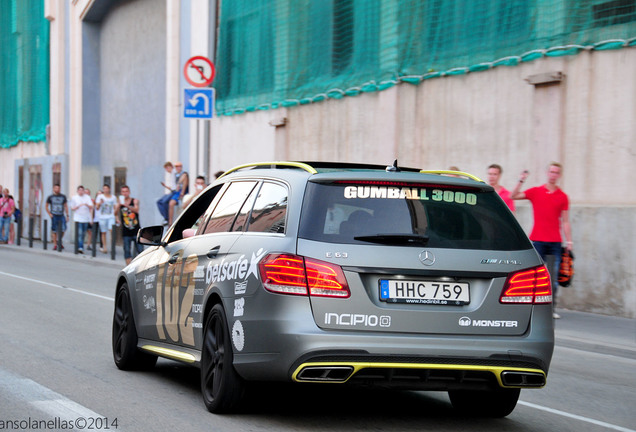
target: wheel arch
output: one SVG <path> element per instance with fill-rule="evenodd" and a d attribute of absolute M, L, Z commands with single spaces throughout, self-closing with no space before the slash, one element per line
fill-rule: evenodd
<path fill-rule="evenodd" d="M 206 323 L 211 310 L 216 304 L 220 304 L 224 307 L 223 302 L 219 293 L 215 291 L 211 291 L 206 298 L 204 305 L 204 312 L 202 322 L 204 324 Z"/>
<path fill-rule="evenodd" d="M 123 285 L 126 284 L 128 293 L 128 299 L 133 317 L 133 321 L 135 325 L 135 330 L 139 333 L 138 321 L 136 318 L 136 305 L 134 301 L 134 297 L 131 291 L 135 287 L 129 282 L 127 273 L 121 272 L 118 277 L 116 285 L 115 295 L 113 300 L 114 304 L 114 309 L 116 309 L 117 296 Z"/>

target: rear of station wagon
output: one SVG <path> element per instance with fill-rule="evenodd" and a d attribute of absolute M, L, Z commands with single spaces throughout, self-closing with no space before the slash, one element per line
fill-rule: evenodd
<path fill-rule="evenodd" d="M 207 275 L 193 280 L 201 313 L 192 315 L 193 345 L 187 347 L 153 332 L 138 331 L 137 351 L 179 359 L 171 350 L 187 352 L 202 369 L 202 389 L 207 408 L 216 413 L 231 410 L 241 399 L 245 381 L 292 381 L 325 384 L 371 386 L 404 389 L 447 391 L 455 408 L 472 415 L 505 416 L 514 409 L 521 388 L 544 387 L 553 349 L 552 294 L 547 270 L 509 209 L 490 186 L 469 175 L 361 165 L 318 163 L 284 163 L 252 164 L 230 172 L 202 194 L 196 215 L 186 211 L 165 236 L 165 242 L 144 254 L 148 263 L 154 254 L 177 251 L 184 242 L 182 256 L 198 257 L 192 271 Z M 136 279 L 130 272 L 143 270 L 142 256 L 138 265 L 126 270 L 120 281 Z M 136 328 L 148 310 L 137 307 Z M 141 302 L 132 293 L 130 303 Z M 194 235 L 182 238 L 187 229 Z"/>

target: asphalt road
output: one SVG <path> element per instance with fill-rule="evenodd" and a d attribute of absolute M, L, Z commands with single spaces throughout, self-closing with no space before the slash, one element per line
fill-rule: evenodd
<path fill-rule="evenodd" d="M 426 431 L 636 431 L 636 321 L 561 310 L 562 319 L 556 322 L 557 345 L 546 388 L 539 390 L 523 390 L 516 410 L 508 418 L 493 420 L 462 418 L 455 414 L 445 393 L 360 391 L 328 385 L 308 387 L 261 385 L 254 389 L 239 414 L 218 416 L 206 412 L 200 395 L 198 370 L 162 359 L 152 372 L 121 372 L 113 364 L 110 341 L 115 276 L 122 263 L 84 257 L 72 257 L 71 253 L 42 252 L 22 247 L 2 245 L 0 249 L 0 430 L 24 430 L 30 421 L 32 429 L 42 430 L 205 431 Z"/>

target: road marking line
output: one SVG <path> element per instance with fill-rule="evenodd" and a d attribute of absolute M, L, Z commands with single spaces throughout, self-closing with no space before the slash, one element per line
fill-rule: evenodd
<path fill-rule="evenodd" d="M 17 399 L 27 403 L 32 406 L 37 410 L 54 418 L 58 418 L 62 420 L 70 422 L 74 425 L 88 425 L 91 420 L 100 419 L 105 419 L 106 417 L 93 411 L 30 379 L 26 378 L 4 369 L 0 369 L 0 388 L 5 393 L 11 394 Z M 79 420 L 80 423 L 75 423 Z"/>
<path fill-rule="evenodd" d="M 558 410 L 527 402 L 522 401 L 518 401 L 518 404 L 555 414 L 574 419 L 593 424 L 603 427 L 623 432 L 636 432 L 635 430 L 611 424 L 604 422 L 581 416 Z"/>
<path fill-rule="evenodd" d="M 3 275 L 23 280 L 40 284 L 45 285 L 52 287 L 64 289 L 70 291 L 87 295 L 111 301 L 114 301 L 114 299 L 110 297 L 104 296 L 86 291 L 57 284 L 55 284 L 39 280 L 21 276 L 13 274 L 0 271 L 0 275 Z"/>

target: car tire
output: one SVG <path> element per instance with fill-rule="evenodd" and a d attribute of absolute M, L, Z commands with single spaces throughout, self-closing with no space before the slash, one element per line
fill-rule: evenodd
<path fill-rule="evenodd" d="M 225 313 L 221 304 L 215 304 L 211 310 L 207 318 L 204 328 L 201 361 L 201 390 L 206 408 L 213 413 L 227 413 L 235 410 L 245 393 L 245 382 L 237 373 L 233 366 L 233 354 L 229 330 Z"/>
<path fill-rule="evenodd" d="M 516 389 L 476 390 L 450 390 L 448 393 L 454 409 L 465 415 L 479 417 L 501 418 L 510 414 L 514 409 L 517 403 L 521 389 Z"/>
<path fill-rule="evenodd" d="M 112 348 L 114 361 L 117 367 L 122 370 L 144 370 L 152 368 L 155 364 L 158 357 L 141 351 L 137 347 L 138 339 L 127 284 L 124 283 L 118 290 L 116 295 L 112 331 Z"/>

